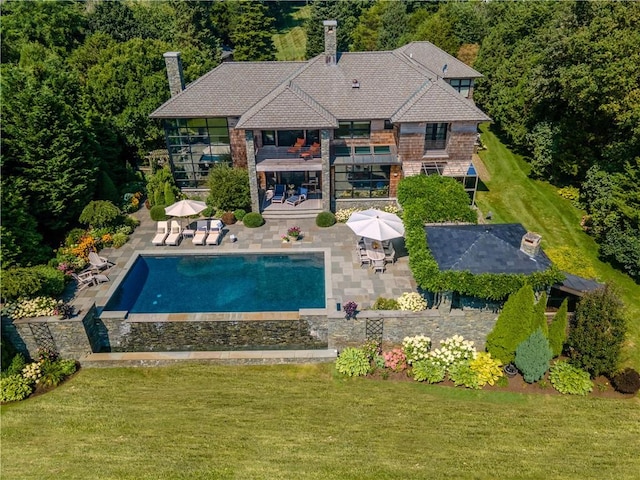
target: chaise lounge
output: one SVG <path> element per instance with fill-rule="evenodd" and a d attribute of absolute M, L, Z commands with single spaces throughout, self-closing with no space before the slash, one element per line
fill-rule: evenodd
<path fill-rule="evenodd" d="M 208 232 L 208 220 L 197 220 L 197 228 L 192 240 L 193 245 L 204 245 Z"/>
<path fill-rule="evenodd" d="M 206 239 L 206 245 L 219 245 L 222 233 L 223 223 L 219 220 L 211 220 L 210 225 L 209 231 L 208 235 Z"/>
<path fill-rule="evenodd" d="M 159 246 L 164 245 L 166 239 L 169 233 L 168 221 L 157 221 L 157 227 L 156 234 L 152 241 L 153 245 Z"/>
<path fill-rule="evenodd" d="M 307 198 L 308 189 L 303 187 L 300 187 L 297 195 L 294 195 L 286 199 L 286 203 L 292 205 L 292 206 L 296 206 L 306 200 Z"/>
<path fill-rule="evenodd" d="M 165 245 L 177 246 L 182 236 L 182 229 L 180 225 L 177 221 L 173 220 L 171 223 L 171 230 L 165 241 Z"/>
<path fill-rule="evenodd" d="M 285 194 L 285 185 L 283 184 L 277 184 L 276 186 L 275 184 L 275 189 L 272 197 L 271 200 L 272 203 L 283 203 L 285 199 L 286 195 Z"/>

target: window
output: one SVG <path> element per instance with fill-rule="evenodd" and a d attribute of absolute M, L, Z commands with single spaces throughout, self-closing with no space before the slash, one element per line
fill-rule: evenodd
<path fill-rule="evenodd" d="M 448 127 L 448 123 L 429 123 L 426 125 L 425 146 L 425 150 L 441 150 L 445 148 L 446 144 Z"/>
<path fill-rule="evenodd" d="M 262 144 L 263 146 L 270 145 L 276 145 L 276 137 L 275 132 L 274 130 L 270 130 L 268 131 L 263 131 L 261 132 L 262 138 Z"/>
<path fill-rule="evenodd" d="M 304 130 L 282 130 L 277 132 L 277 142 L 279 146 L 293 146 L 296 142 L 297 138 L 304 138 Z"/>
<path fill-rule="evenodd" d="M 366 165 L 341 164 L 335 166 L 335 194 L 336 198 L 385 198 L 389 196 L 389 182 L 391 165 L 384 165 L 372 164 Z"/>
<path fill-rule="evenodd" d="M 456 90 L 462 95 L 468 98 L 469 97 L 469 93 L 473 85 L 473 79 L 451 79 L 449 82 L 452 87 Z"/>
<path fill-rule="evenodd" d="M 341 121 L 337 130 L 335 134 L 335 138 L 369 138 L 370 134 L 370 122 L 352 121 Z"/>
<path fill-rule="evenodd" d="M 384 129 L 387 130 L 393 130 L 393 125 L 390 120 L 386 119 L 388 120 L 384 120 Z"/>

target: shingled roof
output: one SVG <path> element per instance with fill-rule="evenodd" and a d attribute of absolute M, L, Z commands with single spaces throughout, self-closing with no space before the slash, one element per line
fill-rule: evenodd
<path fill-rule="evenodd" d="M 521 224 L 492 224 L 490 225 L 437 225 L 425 227 L 427 242 L 432 254 L 437 262 L 440 270 L 468 271 L 474 274 L 489 273 L 530 274 L 539 271 L 543 271 L 550 267 L 551 262 L 541 249 L 535 257 L 531 257 L 520 250 L 521 239 L 527 232 Z"/>
<path fill-rule="evenodd" d="M 400 47 L 394 51 L 405 55 L 419 63 L 436 75 L 446 79 L 453 78 L 481 78 L 483 75 L 433 44 L 427 41 L 416 41 Z M 447 65 L 446 71 L 443 72 L 443 66 Z"/>
<path fill-rule="evenodd" d="M 324 53 L 306 62 L 225 62 L 191 84 L 182 92 L 173 97 L 151 114 L 151 118 L 194 118 L 228 116 L 240 116 L 238 126 L 244 128 L 337 128 L 337 120 L 363 120 L 396 118 L 400 121 L 444 122 L 453 121 L 485 121 L 490 119 L 472 103 L 446 84 L 427 65 L 426 59 L 438 48 L 427 42 L 414 42 L 410 50 L 412 57 L 402 50 L 375 52 L 352 52 L 339 54 L 335 65 L 326 65 Z M 463 72 L 465 77 L 478 77 L 482 75 L 449 55 L 449 76 L 456 71 Z M 353 88 L 354 79 L 359 84 L 358 88 Z M 431 89 L 424 86 L 430 83 L 434 84 Z"/>

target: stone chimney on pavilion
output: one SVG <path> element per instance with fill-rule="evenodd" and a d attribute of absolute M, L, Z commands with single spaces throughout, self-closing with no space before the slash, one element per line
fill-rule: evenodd
<path fill-rule="evenodd" d="M 540 245 L 542 237 L 538 234 L 533 232 L 527 232 L 522 238 L 521 243 L 520 250 L 526 254 L 531 257 L 535 257 L 539 253 L 540 249 Z"/>
<path fill-rule="evenodd" d="M 322 22 L 324 26 L 325 60 L 326 65 L 335 65 L 337 60 L 337 20 L 326 20 Z"/>
<path fill-rule="evenodd" d="M 183 91 L 185 87 L 182 64 L 180 54 L 180 52 L 167 52 L 163 54 L 165 62 L 171 95 L 172 97 Z"/>

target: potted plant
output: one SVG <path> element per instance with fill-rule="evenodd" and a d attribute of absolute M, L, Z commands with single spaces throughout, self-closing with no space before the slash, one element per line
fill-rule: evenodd
<path fill-rule="evenodd" d="M 292 238 L 296 240 L 300 237 L 301 233 L 301 229 L 297 226 L 294 226 L 289 228 L 287 232 L 287 236 Z"/>
<path fill-rule="evenodd" d="M 358 304 L 352 301 L 348 301 L 350 302 L 345 303 L 343 307 L 345 314 L 345 319 L 347 320 L 352 319 L 356 319 Z"/>
<path fill-rule="evenodd" d="M 288 243 L 290 240 L 289 236 L 285 234 L 281 236 L 282 239 L 282 243 Z"/>
<path fill-rule="evenodd" d="M 517 368 L 513 363 L 508 363 L 510 364 L 505 365 L 503 369 L 508 378 L 509 377 L 513 377 L 518 373 L 518 369 Z"/>

